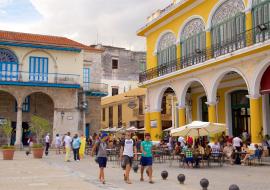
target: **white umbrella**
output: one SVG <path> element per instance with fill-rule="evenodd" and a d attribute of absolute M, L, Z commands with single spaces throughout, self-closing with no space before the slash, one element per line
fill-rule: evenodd
<path fill-rule="evenodd" d="M 174 136 L 188 136 L 197 137 L 202 136 L 213 135 L 226 131 L 227 129 L 225 124 L 218 123 L 214 123 L 198 121 L 193 121 L 193 122 L 187 125 L 183 126 L 179 128 L 173 129 L 171 131 L 171 135 Z"/>
<path fill-rule="evenodd" d="M 175 129 L 175 127 L 172 127 L 168 128 L 162 131 L 169 132 L 173 129 Z"/>

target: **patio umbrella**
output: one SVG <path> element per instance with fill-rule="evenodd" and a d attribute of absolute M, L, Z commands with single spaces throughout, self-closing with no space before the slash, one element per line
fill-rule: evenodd
<path fill-rule="evenodd" d="M 175 129 L 175 127 L 171 127 L 169 128 L 168 128 L 162 131 L 166 132 L 169 132 L 173 129 Z"/>
<path fill-rule="evenodd" d="M 193 122 L 187 125 L 183 126 L 179 128 L 173 129 L 171 131 L 171 135 L 174 136 L 188 136 L 195 137 L 204 136 L 213 135 L 226 131 L 227 129 L 225 124 L 218 123 L 214 123 L 198 121 L 193 121 Z"/>

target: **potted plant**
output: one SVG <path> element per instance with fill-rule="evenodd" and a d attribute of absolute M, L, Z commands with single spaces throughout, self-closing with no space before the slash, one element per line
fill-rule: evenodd
<path fill-rule="evenodd" d="M 45 135 L 45 134 L 49 132 L 50 128 L 50 124 L 49 121 L 43 118 L 36 115 L 33 115 L 31 118 L 30 127 L 31 125 L 31 131 L 35 134 L 36 138 L 36 142 L 33 144 L 32 149 L 33 154 L 34 158 L 42 158 L 43 154 L 44 148 L 42 144 L 42 139 Z"/>
<path fill-rule="evenodd" d="M 15 147 L 10 145 L 10 140 L 12 132 L 11 121 L 7 120 L 2 124 L 1 123 L 1 128 L 3 132 L 6 137 L 7 141 L 7 145 L 4 145 L 2 148 L 3 156 L 3 160 L 13 160 L 15 149 Z"/>

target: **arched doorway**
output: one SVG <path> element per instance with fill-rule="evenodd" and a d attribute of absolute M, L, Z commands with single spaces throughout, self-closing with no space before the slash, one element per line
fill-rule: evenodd
<path fill-rule="evenodd" d="M 199 120 L 207 120 L 208 122 L 208 110 L 206 91 L 203 85 L 200 81 L 195 81 L 197 80 L 189 82 L 186 86 L 186 90 L 183 95 L 185 104 L 186 111 L 186 123 L 191 123 L 192 121 Z"/>
<path fill-rule="evenodd" d="M 268 66 L 268 67 L 263 74 L 260 84 L 260 92 L 262 95 L 262 106 L 263 120 L 264 132 L 265 136 L 267 133 L 269 136 L 270 132 L 270 116 L 269 118 L 270 112 L 270 66 Z"/>
<path fill-rule="evenodd" d="M 177 106 L 177 99 L 176 94 L 173 89 L 169 87 L 164 92 L 161 101 L 161 111 L 162 127 L 162 131 L 171 127 L 175 127 L 175 129 L 178 125 Z"/>
<path fill-rule="evenodd" d="M 13 129 L 11 137 L 10 145 L 14 145 L 16 138 L 16 122 L 17 118 L 16 109 L 16 104 L 17 102 L 15 97 L 11 94 L 7 92 L 3 91 L 0 90 L 0 123 L 2 123 L 8 120 L 9 121 L 11 122 L 11 126 Z M 7 140 L 6 138 L 2 132 L 0 132 L 0 145 L 5 144 L 7 144 Z"/>
<path fill-rule="evenodd" d="M 46 119 L 53 127 L 54 109 L 54 103 L 51 97 L 48 95 L 42 92 L 35 92 L 26 96 L 26 97 L 22 105 L 22 133 L 22 141 L 23 145 L 28 145 L 28 142 L 27 142 L 31 135 L 35 135 L 36 134 L 32 134 L 31 127 L 31 117 L 34 115 L 38 116 L 44 119 Z M 52 127 L 50 132 L 51 134 L 53 133 L 53 129 Z"/>
<path fill-rule="evenodd" d="M 214 95 L 216 96 L 217 106 L 217 122 L 222 123 L 226 123 L 228 130 L 228 135 L 232 136 L 236 136 L 240 135 L 245 131 L 251 134 L 250 112 L 248 95 L 249 95 L 247 82 L 241 72 L 236 69 L 228 69 L 227 71 L 223 71 L 217 74 L 217 79 L 215 80 L 215 84 L 213 88 Z"/>
<path fill-rule="evenodd" d="M 250 127 L 250 103 L 248 97 L 247 99 L 248 91 L 246 90 L 238 90 L 230 93 L 231 99 L 231 104 L 232 124 L 232 135 L 235 136 L 241 136 L 244 131 L 248 132 L 248 134 L 251 134 Z"/>

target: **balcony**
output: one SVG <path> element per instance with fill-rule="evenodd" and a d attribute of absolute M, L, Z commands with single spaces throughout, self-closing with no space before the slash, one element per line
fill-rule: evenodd
<path fill-rule="evenodd" d="M 83 85 L 83 89 L 86 93 L 87 96 L 91 96 L 104 97 L 108 95 L 108 85 L 103 83 L 98 83 L 88 82 L 84 82 Z"/>
<path fill-rule="evenodd" d="M 270 23 L 265 23 L 258 26 L 250 30 L 248 30 L 227 40 L 220 43 L 204 49 L 198 49 L 193 53 L 186 56 L 183 56 L 179 59 L 174 60 L 170 62 L 163 64 L 140 73 L 139 78 L 140 83 L 174 72 L 201 63 L 208 61 L 233 52 L 268 40 L 270 39 Z"/>
<path fill-rule="evenodd" d="M 80 76 L 78 75 L 69 74 L 49 73 L 34 73 L 19 71 L 2 71 L 4 70 L 0 71 L 0 85 L 7 85 L 28 86 L 33 86 L 50 87 L 71 88 L 80 88 L 80 86 L 79 82 Z"/>

